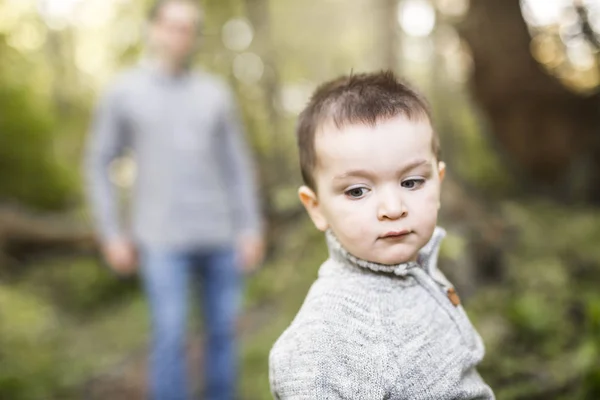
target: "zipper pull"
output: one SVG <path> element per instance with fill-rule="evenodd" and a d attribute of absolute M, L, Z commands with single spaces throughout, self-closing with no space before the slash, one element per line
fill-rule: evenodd
<path fill-rule="evenodd" d="M 450 287 L 447 291 L 447 295 L 451 303 L 456 307 L 461 304 L 460 298 L 454 287 Z"/>

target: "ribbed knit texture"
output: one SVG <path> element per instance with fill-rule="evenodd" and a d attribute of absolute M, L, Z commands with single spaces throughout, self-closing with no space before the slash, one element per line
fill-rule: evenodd
<path fill-rule="evenodd" d="M 270 377 L 271 391 L 276 399 L 417 399 L 446 400 L 467 399 L 495 399 L 492 391 L 482 380 L 475 368 L 484 356 L 483 343 L 460 305 L 455 307 L 446 294 L 451 285 L 437 268 L 437 258 L 441 241 L 445 234 L 443 229 L 437 228 L 428 244 L 420 251 L 418 261 L 393 266 L 378 264 L 359 259 L 347 253 L 330 231 L 326 235 L 330 256 L 320 268 L 318 279 L 312 286 L 300 310 L 292 323 L 273 346 L 270 355 Z"/>

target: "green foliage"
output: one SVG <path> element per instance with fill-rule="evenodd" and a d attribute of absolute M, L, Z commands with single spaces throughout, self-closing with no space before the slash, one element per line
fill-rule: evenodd
<path fill-rule="evenodd" d="M 64 312 L 76 315 L 81 318 L 92 317 L 98 312 L 122 301 L 127 297 L 136 294 L 137 280 L 133 279 L 120 279 L 106 266 L 100 264 L 96 259 L 73 259 L 71 260 L 62 260 L 45 265 L 41 265 L 27 277 L 27 285 L 35 288 L 39 295 L 43 295 L 49 301 Z"/>
<path fill-rule="evenodd" d="M 28 81 L 26 75 L 16 77 L 14 73 L 4 74 L 6 69 L 4 64 L 0 63 L 0 122 L 0 199 L 23 203 L 40 209 L 56 209 L 64 207 L 74 191 L 74 176 L 57 159 L 53 145 L 53 134 L 59 127 L 54 119 L 49 104 L 49 99 L 44 99 L 35 88 L 35 82 Z M 0 36 L 0 57 L 7 56 L 12 62 L 9 68 L 15 68 L 14 63 L 26 66 L 27 62 L 5 45 Z"/>
<path fill-rule="evenodd" d="M 37 400 L 45 397 L 47 388 L 54 386 L 60 381 L 59 369 L 56 368 L 56 358 L 59 340 L 56 334 L 59 323 L 57 316 L 53 309 L 40 300 L 20 291 L 0 285 L 0 360 L 0 398 L 24 400 Z"/>
<path fill-rule="evenodd" d="M 138 296 L 123 297 L 118 294 L 124 290 L 113 283 L 104 282 L 105 291 L 101 296 L 95 287 L 96 280 L 90 278 L 90 271 L 84 265 L 82 274 L 73 269 L 69 273 L 70 277 L 53 277 L 42 287 L 39 274 L 14 287 L 0 285 L 0 373 L 0 398 L 13 400 L 76 399 L 83 383 L 92 376 L 120 362 L 125 355 L 140 348 L 145 342 L 148 325 L 145 305 Z M 68 293 L 58 301 L 64 301 L 68 298 L 73 304 L 69 305 L 55 301 L 54 294 L 62 289 Z M 117 296 L 108 301 L 110 285 Z M 83 309 L 85 303 L 88 310 Z"/>
<path fill-rule="evenodd" d="M 600 354 L 600 298 L 596 284 L 600 279 L 600 254 L 597 244 L 600 240 L 600 214 L 593 210 L 575 210 L 546 203 L 537 203 L 524 206 L 511 203 L 504 207 L 505 217 L 515 231 L 514 248 L 509 251 L 506 268 L 506 282 L 487 288 L 481 288 L 478 294 L 469 301 L 468 308 L 486 343 L 488 352 L 480 371 L 502 399 L 565 399 L 582 400 L 598 398 L 600 383 L 600 365 L 597 361 Z"/>
<path fill-rule="evenodd" d="M 51 132 L 55 127 L 50 116 L 41 111 L 35 110 L 29 100 L 32 95 L 25 87 L 12 87 L 0 86 L 0 107 L 3 111 L 0 117 L 0 197 L 28 204 L 35 207 L 49 209 L 62 208 L 67 200 L 71 182 L 66 172 L 59 165 L 53 157 Z"/>

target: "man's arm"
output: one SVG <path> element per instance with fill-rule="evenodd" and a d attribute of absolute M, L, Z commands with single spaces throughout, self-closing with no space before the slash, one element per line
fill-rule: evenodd
<path fill-rule="evenodd" d="M 119 94 L 117 89 L 113 88 L 102 96 L 96 107 L 87 143 L 85 159 L 86 189 L 100 236 L 104 242 L 113 240 L 122 236 L 119 220 L 117 198 L 115 194 L 115 188 L 110 179 L 110 164 L 122 153 L 127 142 L 127 135 L 125 122 L 122 116 Z"/>
<path fill-rule="evenodd" d="M 110 179 L 110 163 L 122 153 L 129 140 L 118 91 L 113 87 L 100 100 L 95 111 L 87 144 L 85 158 L 86 190 L 102 245 L 103 253 L 107 261 L 119 273 L 130 273 L 135 268 L 135 249 L 120 227 L 117 196 L 115 194 L 115 188 Z"/>

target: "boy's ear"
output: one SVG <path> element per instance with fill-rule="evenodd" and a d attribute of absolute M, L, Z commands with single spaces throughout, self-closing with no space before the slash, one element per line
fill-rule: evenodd
<path fill-rule="evenodd" d="M 446 165 L 444 162 L 440 161 L 438 163 L 438 175 L 440 183 L 442 183 L 444 179 L 446 171 Z M 438 211 L 441 207 L 441 190 L 439 194 L 438 192 Z"/>
<path fill-rule="evenodd" d="M 440 182 L 443 182 L 445 176 L 446 170 L 446 165 L 443 161 L 439 161 L 438 164 L 438 171 Z"/>
<path fill-rule="evenodd" d="M 325 231 L 328 227 L 328 223 L 321 210 L 317 195 L 313 190 L 306 186 L 301 186 L 298 191 L 298 193 L 300 200 L 304 206 L 308 213 L 315 226 L 321 231 Z"/>

